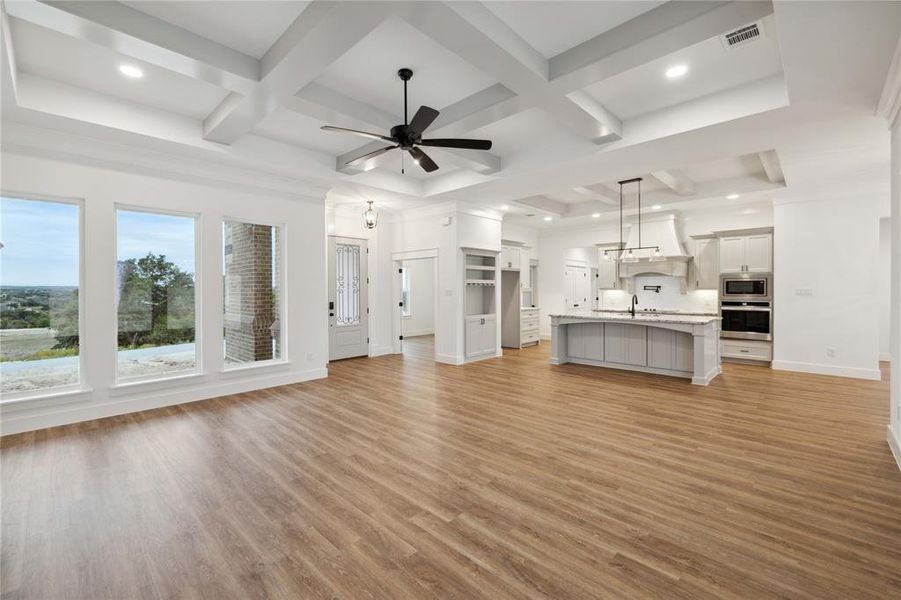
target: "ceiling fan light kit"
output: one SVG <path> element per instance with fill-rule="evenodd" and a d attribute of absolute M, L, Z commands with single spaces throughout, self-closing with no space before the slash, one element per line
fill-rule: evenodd
<path fill-rule="evenodd" d="M 419 146 L 481 150 L 490 150 L 492 146 L 491 140 L 460 139 L 462 138 L 422 139 L 422 134 L 433 123 L 440 113 L 436 110 L 427 106 L 421 106 L 410 121 L 408 118 L 407 95 L 407 82 L 412 78 L 413 72 L 410 68 L 400 68 L 397 74 L 404 84 L 404 123 L 392 127 L 389 136 L 328 125 L 321 126 L 322 130 L 348 133 L 362 137 L 387 142 L 391 144 L 358 157 L 346 163 L 348 165 L 360 164 L 385 153 L 398 148 L 410 155 L 415 163 L 428 173 L 436 171 L 439 167 Z"/>

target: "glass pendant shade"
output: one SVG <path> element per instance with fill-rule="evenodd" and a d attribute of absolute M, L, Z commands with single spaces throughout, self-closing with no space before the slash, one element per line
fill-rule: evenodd
<path fill-rule="evenodd" d="M 372 229 L 376 228 L 378 221 L 378 213 L 372 209 L 372 201 L 368 201 L 368 207 L 366 211 L 364 211 L 362 215 L 363 219 L 363 224 L 364 228 L 368 229 Z"/>
<path fill-rule="evenodd" d="M 654 261 L 663 261 L 666 259 L 665 258 L 662 254 L 659 247 L 657 247 L 654 252 L 651 260 Z"/>
<path fill-rule="evenodd" d="M 634 253 L 632 250 L 628 250 L 626 254 L 623 259 L 623 262 L 632 263 L 638 262 L 638 258 Z"/>

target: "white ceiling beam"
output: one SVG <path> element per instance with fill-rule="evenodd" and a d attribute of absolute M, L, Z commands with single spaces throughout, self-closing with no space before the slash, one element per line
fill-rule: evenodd
<path fill-rule="evenodd" d="M 515 200 L 514 203 L 539 210 L 540 211 L 558 217 L 562 217 L 567 214 L 569 206 L 562 202 L 547 197 L 542 195 L 539 195 Z"/>
<path fill-rule="evenodd" d="M 314 104 L 324 108 L 330 115 L 341 115 L 376 126 L 382 132 L 386 133 L 394 126 L 401 122 L 403 118 L 350 97 L 314 82 L 308 85 L 290 99 L 284 107 L 303 113 L 305 108 L 311 108 L 309 104 Z M 337 122 L 329 121 L 328 124 L 341 125 Z M 308 116 L 315 116 L 307 112 Z"/>
<path fill-rule="evenodd" d="M 549 64 L 549 78 L 551 87 L 559 93 L 568 94 L 638 66 L 673 53 L 689 46 L 723 34 L 732 29 L 758 20 L 774 12 L 772 2 L 764 1 L 734 1 L 730 2 L 700 1 L 693 2 L 673 1 L 661 5 L 550 59 Z"/>
<path fill-rule="evenodd" d="M 39 2 L 35 0 L 17 0 L 4 3 L 7 13 L 11 16 L 80 40 L 101 46 L 141 61 L 151 64 L 240 93 L 247 93 L 255 86 L 260 74 L 260 65 L 254 58 L 116 2 Z"/>
<path fill-rule="evenodd" d="M 768 150 L 757 154 L 768 180 L 772 183 L 784 183 L 785 179 L 783 171 L 777 154 L 775 150 Z"/>
<path fill-rule="evenodd" d="M 252 129 L 271 112 L 281 106 L 316 78 L 326 68 L 375 28 L 387 16 L 382 3 L 349 3 L 314 0 L 297 18 L 261 60 L 261 81 L 243 98 L 228 97 L 204 121 L 203 134 L 206 139 L 227 144 L 232 143 Z"/>
<path fill-rule="evenodd" d="M 471 170 L 483 174 L 491 174 L 496 173 L 501 170 L 501 160 L 498 156 L 487 151 L 470 150 L 451 148 L 427 147 L 422 148 L 440 165 L 444 160 L 461 168 Z"/>
<path fill-rule="evenodd" d="M 10 110 L 17 106 L 17 84 L 18 72 L 8 16 L 0 3 L 0 78 L 0 101 L 6 110 Z"/>
<path fill-rule="evenodd" d="M 595 184 L 589 187 L 581 186 L 573 188 L 573 191 L 585 197 L 602 203 L 608 205 L 618 205 L 619 201 L 619 197 L 618 192 L 607 187 L 602 184 Z"/>
<path fill-rule="evenodd" d="M 667 187 L 680 196 L 689 196 L 695 194 L 695 182 L 685 175 L 682 171 L 675 169 L 653 171 L 649 174 Z"/>
<path fill-rule="evenodd" d="M 516 106 L 516 94 L 501 84 L 495 84 L 448 106 L 440 110 L 440 114 L 428 131 L 430 137 L 459 137 L 467 134 L 471 131 L 485 126 L 514 114 L 523 109 Z"/>
<path fill-rule="evenodd" d="M 612 136 L 621 137 L 621 124 L 617 122 L 601 122 L 570 99 L 549 87 L 547 77 L 547 61 L 514 33 L 498 18 L 480 3 L 472 2 L 439 3 L 434 2 L 421 5 L 417 3 L 404 3 L 403 17 L 415 27 L 471 64 L 476 65 L 522 99 L 517 105 L 522 109 L 537 106 L 545 110 L 559 122 L 579 136 L 600 143 L 611 141 Z"/>

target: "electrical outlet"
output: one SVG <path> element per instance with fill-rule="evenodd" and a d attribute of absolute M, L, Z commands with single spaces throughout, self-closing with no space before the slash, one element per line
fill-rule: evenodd
<path fill-rule="evenodd" d="M 826 349 L 826 353 L 827 357 L 835 357 L 835 348 L 833 347 L 827 347 Z"/>

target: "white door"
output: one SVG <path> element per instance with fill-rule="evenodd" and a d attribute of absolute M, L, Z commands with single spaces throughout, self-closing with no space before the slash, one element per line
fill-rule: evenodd
<path fill-rule="evenodd" d="M 587 268 L 578 266 L 568 265 L 564 267 L 564 297 L 566 309 L 590 309 L 589 299 L 591 291 Z"/>
<path fill-rule="evenodd" d="M 746 237 L 724 237 L 719 240 L 719 253 L 720 271 L 723 273 L 738 273 L 744 271 L 745 246 Z"/>
<path fill-rule="evenodd" d="M 328 263 L 329 291 L 328 309 L 329 329 L 329 360 L 335 360 L 368 355 L 368 296 L 367 245 L 366 240 L 329 236 Z"/>
<path fill-rule="evenodd" d="M 747 236 L 746 247 L 746 258 L 745 260 L 746 270 L 750 272 L 760 272 L 767 273 L 772 271 L 772 237 L 770 233 Z"/>
<path fill-rule="evenodd" d="M 720 270 L 718 265 L 717 248 L 718 241 L 713 238 L 696 240 L 696 249 L 694 258 L 695 266 L 696 289 L 717 289 L 719 284 L 719 274 Z"/>

